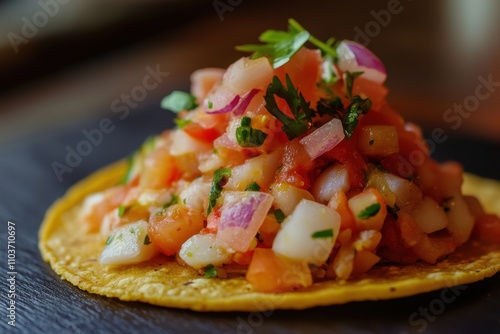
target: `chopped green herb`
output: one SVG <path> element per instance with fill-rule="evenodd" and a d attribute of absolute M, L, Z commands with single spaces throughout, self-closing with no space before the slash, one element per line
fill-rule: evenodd
<path fill-rule="evenodd" d="M 210 264 L 205 268 L 204 273 L 205 278 L 213 278 L 217 276 L 217 268 L 211 264 Z"/>
<path fill-rule="evenodd" d="M 175 204 L 178 204 L 179 202 L 179 196 L 175 194 L 172 194 L 171 197 L 170 201 L 162 205 L 162 206 L 156 213 L 157 216 L 162 215 L 163 215 L 167 212 L 165 210 L 169 207 Z"/>
<path fill-rule="evenodd" d="M 343 112 L 344 108 L 344 107 L 340 98 L 340 97 L 336 96 L 336 97 L 329 99 L 320 99 L 317 104 L 316 108 L 318 113 L 320 116 L 329 115 L 336 118 L 340 118 L 340 116 L 339 112 Z"/>
<path fill-rule="evenodd" d="M 118 217 L 123 217 L 125 213 L 129 210 L 130 207 L 129 206 L 121 205 L 118 208 Z"/>
<path fill-rule="evenodd" d="M 142 154 L 146 154 L 154 150 L 155 146 L 156 138 L 156 136 L 148 136 L 142 145 L 141 148 L 141 152 Z"/>
<path fill-rule="evenodd" d="M 213 102 L 212 101 L 208 101 L 208 107 L 210 110 L 213 106 Z"/>
<path fill-rule="evenodd" d="M 216 148 L 215 147 L 212 151 L 213 154 L 217 154 L 218 152 Z"/>
<path fill-rule="evenodd" d="M 259 183 L 253 182 L 249 184 L 245 187 L 245 191 L 260 191 L 261 189 L 261 187 L 257 184 Z"/>
<path fill-rule="evenodd" d="M 372 145 L 373 145 L 375 140 L 374 139 L 370 139 L 369 142 L 370 147 Z"/>
<path fill-rule="evenodd" d="M 125 173 L 119 183 L 122 184 L 127 184 L 130 180 L 132 173 L 134 162 L 134 157 L 135 156 L 131 155 L 127 157 L 127 168 Z"/>
<path fill-rule="evenodd" d="M 368 112 L 372 105 L 370 98 L 362 99 L 358 94 L 352 98 L 351 103 L 347 108 L 342 119 L 342 122 L 345 136 L 349 139 L 352 135 L 356 127 L 359 122 L 359 116 Z"/>
<path fill-rule="evenodd" d="M 180 91 L 173 91 L 172 93 L 162 99 L 161 103 L 161 107 L 176 113 L 186 110 L 191 110 L 197 107 L 196 98 L 192 95 L 188 93 Z"/>
<path fill-rule="evenodd" d="M 358 218 L 361 219 L 366 219 L 370 218 L 374 216 L 380 211 L 381 207 L 380 203 L 375 203 L 367 207 L 358 214 Z"/>
<path fill-rule="evenodd" d="M 189 251 L 186 253 L 187 257 L 191 257 L 189 258 L 193 257 L 193 253 Z"/>
<path fill-rule="evenodd" d="M 408 176 L 407 179 L 410 183 L 411 182 L 413 181 L 413 176 Z"/>
<path fill-rule="evenodd" d="M 396 204 L 394 204 L 394 207 L 392 207 L 388 205 L 385 207 L 387 207 L 387 211 L 392 215 L 393 215 L 396 220 L 398 218 L 398 216 L 397 212 L 401 210 L 400 209 L 398 205 Z"/>
<path fill-rule="evenodd" d="M 274 76 L 272 82 L 267 88 L 264 98 L 266 103 L 265 108 L 276 118 L 283 123 L 282 129 L 286 134 L 289 140 L 291 140 L 305 133 L 309 128 L 315 114 L 314 110 L 310 109 L 309 102 L 307 102 L 302 94 L 293 85 L 290 78 L 287 73 L 286 78 L 286 82 L 287 86 L 285 87 L 277 76 Z M 278 107 L 274 96 L 277 96 L 284 99 L 290 108 L 294 117 L 295 118 L 290 117 L 281 111 Z"/>
<path fill-rule="evenodd" d="M 284 221 L 285 217 L 285 215 L 281 209 L 277 209 L 273 211 L 273 213 L 278 223 L 282 223 Z"/>
<path fill-rule="evenodd" d="M 213 179 L 212 184 L 209 195 L 209 201 L 207 211 L 207 217 L 211 213 L 212 209 L 216 206 L 217 201 L 221 194 L 223 187 L 227 182 L 231 174 L 231 169 L 227 168 L 220 168 L 215 170 Z"/>
<path fill-rule="evenodd" d="M 114 238 L 114 235 L 109 235 L 109 236 L 106 241 L 105 245 L 107 246 L 111 244 Z"/>
<path fill-rule="evenodd" d="M 144 245 L 148 245 L 152 243 L 151 242 L 148 234 L 146 234 L 144 241 Z"/>
<path fill-rule="evenodd" d="M 251 117 L 244 116 L 241 120 L 241 124 L 236 130 L 236 138 L 239 145 L 246 148 L 251 147 L 258 147 L 262 145 L 267 137 L 267 134 L 260 130 L 251 127 Z"/>
<path fill-rule="evenodd" d="M 176 118 L 175 117 L 174 122 L 179 130 L 180 129 L 181 129 L 192 123 L 192 121 L 188 119 Z"/>
<path fill-rule="evenodd" d="M 352 98 L 352 91 L 355 78 L 356 78 L 362 74 L 364 73 L 362 72 L 352 72 L 346 71 L 345 74 L 345 85 L 347 97 L 351 100 Z"/>
<path fill-rule="evenodd" d="M 323 55 L 329 55 L 337 59 L 336 42 L 334 39 L 329 39 L 326 43 L 319 40 L 313 36 L 298 23 L 294 19 L 289 19 L 288 31 L 267 30 L 259 36 L 259 41 L 265 43 L 258 45 L 254 44 L 238 46 L 235 48 L 240 51 L 252 52 L 251 59 L 268 56 L 273 68 L 277 68 L 287 63 L 294 54 L 299 51 L 302 46 L 308 41 L 320 49 Z"/>
<path fill-rule="evenodd" d="M 327 230 L 322 230 L 314 232 L 311 236 L 311 238 L 315 239 L 320 238 L 324 238 L 333 237 L 333 229 L 325 229 Z"/>

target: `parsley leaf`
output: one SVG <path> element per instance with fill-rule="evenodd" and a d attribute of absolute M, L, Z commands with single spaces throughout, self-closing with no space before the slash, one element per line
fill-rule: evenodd
<path fill-rule="evenodd" d="M 312 234 L 311 233 L 311 238 L 316 239 L 320 238 L 324 238 L 333 237 L 333 229 L 325 229 L 327 230 L 323 230 L 317 231 Z"/>
<path fill-rule="evenodd" d="M 345 85 L 347 97 L 350 99 L 352 99 L 352 92 L 354 81 L 354 79 L 358 77 L 365 72 L 352 72 L 346 71 L 344 81 L 345 79 Z"/>
<path fill-rule="evenodd" d="M 277 222 L 281 224 L 284 220 L 285 219 L 285 215 L 281 209 L 277 209 L 273 211 L 273 213 L 277 221 Z"/>
<path fill-rule="evenodd" d="M 291 140 L 305 133 L 309 128 L 315 113 L 309 106 L 310 102 L 307 102 L 302 94 L 293 85 L 290 78 L 287 73 L 286 78 L 286 82 L 287 86 L 285 87 L 277 76 L 274 76 L 272 82 L 267 88 L 264 98 L 266 103 L 265 107 L 268 111 L 271 114 L 281 122 L 283 123 L 282 129 L 286 134 L 289 140 Z M 282 112 L 278 107 L 276 102 L 275 95 L 285 100 L 293 114 L 294 118 L 291 117 Z"/>
<path fill-rule="evenodd" d="M 257 182 L 252 182 L 246 186 L 244 190 L 247 191 L 260 191 L 261 189 L 261 188 Z"/>
<path fill-rule="evenodd" d="M 166 211 L 165 210 L 169 207 L 175 204 L 178 204 L 179 202 L 179 196 L 175 194 L 172 194 L 170 201 L 162 205 L 162 207 L 157 211 L 155 215 L 157 216 L 161 215 L 165 215 Z"/>
<path fill-rule="evenodd" d="M 118 217 L 123 217 L 126 212 L 127 212 L 130 207 L 129 206 L 121 205 L 118 208 Z"/>
<path fill-rule="evenodd" d="M 212 184 L 209 195 L 209 201 L 207 211 L 207 217 L 211 213 L 212 209 L 216 206 L 217 201 L 222 191 L 223 187 L 227 182 L 228 179 L 231 175 L 231 169 L 227 168 L 220 168 L 215 170 L 213 179 Z"/>
<path fill-rule="evenodd" d="M 175 118 L 174 121 L 174 122 L 179 130 L 183 128 L 191 123 L 192 123 L 192 121 L 188 119 L 179 118 Z"/>
<path fill-rule="evenodd" d="M 188 93 L 180 91 L 173 91 L 172 93 L 162 99 L 161 103 L 161 107 L 164 109 L 170 110 L 175 113 L 177 113 L 186 110 L 191 110 L 197 107 L 196 98 L 192 95 Z"/>
<path fill-rule="evenodd" d="M 335 40 L 334 38 L 330 38 L 326 43 L 321 41 L 314 36 L 310 35 L 309 40 L 312 44 L 319 48 L 323 56 L 327 56 L 327 55 L 331 56 L 335 59 L 338 59 L 336 48 L 340 41 Z M 289 19 L 289 23 L 290 29 L 294 29 L 296 31 L 306 31 L 298 22 L 293 19 Z"/>
<path fill-rule="evenodd" d="M 351 103 L 347 108 L 342 119 L 342 123 L 344 131 L 345 136 L 349 139 L 352 135 L 359 121 L 358 117 L 362 114 L 366 114 L 372 106 L 372 101 L 368 98 L 364 99 L 357 95 L 352 98 Z"/>
<path fill-rule="evenodd" d="M 217 275 L 217 268 L 211 264 L 209 264 L 209 265 L 205 267 L 204 274 L 205 278 L 215 278 Z"/>
<path fill-rule="evenodd" d="M 381 207 L 380 203 L 375 203 L 371 205 L 362 210 L 358 215 L 358 218 L 361 219 L 367 219 L 372 217 L 376 215 L 379 211 Z"/>
<path fill-rule="evenodd" d="M 259 41 L 266 43 L 261 45 L 251 44 L 247 45 L 237 46 L 236 49 L 240 51 L 253 52 L 251 56 L 252 59 L 268 56 L 273 68 L 278 68 L 287 63 L 294 54 L 310 39 L 310 34 L 304 28 L 298 29 L 292 25 L 291 20 L 289 20 L 289 31 L 267 30 L 259 36 Z"/>
<path fill-rule="evenodd" d="M 241 124 L 236 130 L 236 136 L 237 142 L 240 146 L 245 148 L 254 147 L 258 147 L 262 145 L 267 137 L 267 134 L 262 131 L 258 129 L 251 128 L 251 117 L 244 116 L 241 120 Z"/>

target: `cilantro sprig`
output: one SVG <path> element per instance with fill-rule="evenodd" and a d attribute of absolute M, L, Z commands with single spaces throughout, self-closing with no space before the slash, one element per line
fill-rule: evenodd
<path fill-rule="evenodd" d="M 192 95 L 188 93 L 180 91 L 174 91 L 162 99 L 161 104 L 161 108 L 169 110 L 175 113 L 178 113 L 185 110 L 190 110 L 194 109 L 198 106 L 196 103 L 196 98 Z"/>
<path fill-rule="evenodd" d="M 247 148 L 254 147 L 258 147 L 262 145 L 267 137 L 267 134 L 262 131 L 258 129 L 251 128 L 251 117 L 244 116 L 241 120 L 240 126 L 236 130 L 236 135 L 237 143 L 242 147 Z"/>
<path fill-rule="evenodd" d="M 374 216 L 380 211 L 381 207 L 380 203 L 375 203 L 367 207 L 360 212 L 359 211 L 358 218 L 361 219 L 368 219 Z"/>
<path fill-rule="evenodd" d="M 215 170 L 214 174 L 211 188 L 209 194 L 209 201 L 207 211 L 207 217 L 216 205 L 217 201 L 220 196 L 224 186 L 227 182 L 231 174 L 231 169 L 227 168 L 220 168 Z"/>
<path fill-rule="evenodd" d="M 326 43 L 321 41 L 313 36 L 294 19 L 288 19 L 288 31 L 268 30 L 263 33 L 259 36 L 259 41 L 266 44 L 252 44 L 237 46 L 236 49 L 240 51 L 253 52 L 250 58 L 268 57 L 273 68 L 279 68 L 288 62 L 293 55 L 299 51 L 302 46 L 308 41 L 319 48 L 325 56 L 327 54 L 337 59 L 337 54 L 336 49 L 333 45 L 335 44 L 335 40 L 331 39 Z"/>
<path fill-rule="evenodd" d="M 310 102 L 307 102 L 302 94 L 294 86 L 290 78 L 287 73 L 286 78 L 286 88 L 277 76 L 274 76 L 272 82 L 267 88 L 264 98 L 266 103 L 265 108 L 276 118 L 283 123 L 282 129 L 286 134 L 289 140 L 291 140 L 305 133 L 309 128 L 315 113 L 310 107 Z M 278 108 L 275 96 L 282 98 L 286 101 L 294 117 L 293 118 L 285 114 Z"/>

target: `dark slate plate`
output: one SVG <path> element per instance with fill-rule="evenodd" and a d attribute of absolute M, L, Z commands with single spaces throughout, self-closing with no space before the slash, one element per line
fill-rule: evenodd
<path fill-rule="evenodd" d="M 71 172 L 63 175 L 63 181 L 59 182 L 51 166 L 53 161 L 64 162 L 67 145 L 74 148 L 84 137 L 81 130 L 95 128 L 100 120 L 27 140 L 0 148 L 0 203 L 1 277 L 0 292 L 2 300 L 0 323 L 0 332 L 45 333 L 71 332 L 78 333 L 98 332 L 109 333 L 290 333 L 328 333 L 332 332 L 359 333 L 500 333 L 500 275 L 454 290 L 444 290 L 396 300 L 372 302 L 359 302 L 336 306 L 315 308 L 301 311 L 272 311 L 261 313 L 199 313 L 183 310 L 161 308 L 142 303 L 124 302 L 87 293 L 61 280 L 41 258 L 37 246 L 37 232 L 46 209 L 74 183 L 97 169 L 126 155 L 139 146 L 148 135 L 158 133 L 173 124 L 165 113 L 152 106 L 141 113 L 135 113 L 124 121 L 110 116 L 115 128 L 113 132 L 104 135 L 101 143 Z M 436 155 L 440 160 L 455 159 L 461 161 L 469 171 L 495 178 L 500 178 L 498 159 L 491 158 L 499 153 L 500 146 L 461 138 L 451 138 L 437 148 Z M 9 326 L 7 314 L 7 221 L 15 222 L 16 231 L 16 328 Z"/>

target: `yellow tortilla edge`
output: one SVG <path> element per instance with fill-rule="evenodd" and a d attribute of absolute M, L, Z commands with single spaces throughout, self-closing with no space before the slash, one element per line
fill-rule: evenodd
<path fill-rule="evenodd" d="M 112 269 L 106 269 L 120 279 L 117 286 L 115 280 L 111 286 L 94 284 L 93 280 L 82 279 L 78 262 L 75 267 L 64 262 L 48 244 L 55 233 L 62 228 L 61 217 L 80 203 L 88 194 L 104 189 L 117 183 L 126 171 L 126 161 L 120 161 L 98 171 L 70 188 L 66 194 L 49 208 L 39 231 L 39 246 L 43 259 L 48 262 L 59 276 L 82 289 L 90 292 L 127 301 L 140 301 L 160 306 L 191 309 L 197 311 L 260 311 L 278 309 L 303 309 L 318 306 L 341 304 L 358 301 L 394 299 L 475 282 L 491 276 L 500 271 L 500 245 L 484 245 L 476 241 L 471 241 L 448 259 L 434 265 L 418 264 L 402 266 L 384 266 L 370 272 L 359 279 L 346 281 L 328 281 L 316 283 L 309 288 L 294 292 L 275 294 L 253 292 L 243 278 L 214 279 L 194 278 L 197 283 L 201 281 L 206 288 L 183 296 L 183 288 L 176 287 L 176 293 L 171 294 L 163 285 L 156 289 L 154 285 L 143 290 L 127 285 L 127 275 L 141 275 L 141 271 L 151 270 L 140 267 L 130 274 Z M 464 192 L 479 196 L 489 210 L 498 214 L 500 210 L 498 200 L 500 196 L 500 182 L 471 175 L 465 175 Z M 175 273 L 188 273 L 185 279 L 191 282 L 196 275 L 191 268 L 180 268 L 174 261 L 156 260 L 167 269 L 173 267 Z M 217 295 L 217 290 L 231 291 L 233 282 L 239 294 Z M 472 248 L 477 254 L 469 259 L 459 253 L 468 254 Z M 454 263 L 454 256 L 458 256 L 458 261 Z"/>

